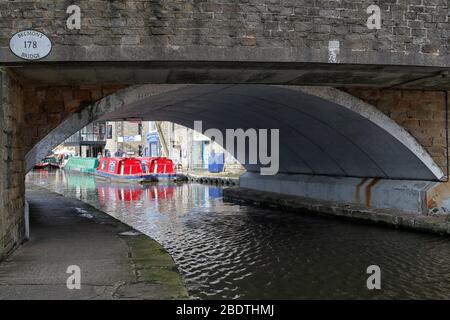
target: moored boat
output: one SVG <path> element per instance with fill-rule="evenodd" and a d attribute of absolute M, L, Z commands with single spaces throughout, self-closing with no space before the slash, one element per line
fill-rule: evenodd
<path fill-rule="evenodd" d="M 56 169 L 60 169 L 61 167 L 61 163 L 59 159 L 57 157 L 53 156 L 54 157 L 49 157 L 48 156 L 47 161 L 50 166 L 51 167 Z"/>
<path fill-rule="evenodd" d="M 101 158 L 97 169 L 94 174 L 101 177 L 122 182 L 134 182 L 141 183 L 154 182 L 162 180 L 176 180 L 178 177 L 174 169 L 173 161 L 166 158 Z"/>
<path fill-rule="evenodd" d="M 145 157 L 139 158 L 141 161 L 143 170 L 145 174 L 150 174 L 154 176 L 158 180 L 173 180 L 177 179 L 178 175 L 175 171 L 173 161 L 170 159 L 162 157 Z"/>
<path fill-rule="evenodd" d="M 54 168 L 60 168 L 58 159 L 57 159 L 54 157 L 46 157 L 39 163 L 34 166 L 34 169 L 43 170 L 41 169 Z"/>
<path fill-rule="evenodd" d="M 145 175 L 143 171 L 141 161 L 136 158 L 101 158 L 97 170 L 93 173 L 99 176 L 104 178 L 113 179 L 117 181 L 130 182 L 135 182 L 142 183 L 154 181 L 150 175 Z"/>
<path fill-rule="evenodd" d="M 46 162 L 41 162 L 37 164 L 34 167 L 34 169 L 40 170 L 48 168 L 50 164 Z"/>
<path fill-rule="evenodd" d="M 98 158 L 90 158 L 74 157 L 70 157 L 67 162 L 64 166 L 64 169 L 70 171 L 76 171 L 86 173 L 95 173 L 98 168 L 99 164 L 99 162 Z"/>

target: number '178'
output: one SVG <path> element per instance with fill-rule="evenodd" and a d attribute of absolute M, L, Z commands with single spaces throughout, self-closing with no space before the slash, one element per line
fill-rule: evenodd
<path fill-rule="evenodd" d="M 27 48 L 37 48 L 37 41 L 24 41 L 24 47 Z"/>

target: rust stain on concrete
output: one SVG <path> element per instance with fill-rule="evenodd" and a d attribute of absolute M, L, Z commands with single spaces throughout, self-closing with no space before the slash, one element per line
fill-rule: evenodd
<path fill-rule="evenodd" d="M 372 189 L 380 180 L 380 178 L 375 178 L 366 186 L 365 193 L 365 205 L 368 209 L 369 208 L 371 207 L 371 203 Z"/>
<path fill-rule="evenodd" d="M 361 204 L 360 197 L 360 190 L 363 185 L 370 179 L 367 178 L 362 178 L 360 183 L 356 186 L 355 195 L 355 202 L 358 206 L 359 205 Z"/>

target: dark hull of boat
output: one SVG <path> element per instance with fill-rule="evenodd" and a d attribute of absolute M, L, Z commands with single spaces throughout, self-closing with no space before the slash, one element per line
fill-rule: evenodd
<path fill-rule="evenodd" d="M 34 166 L 34 169 L 40 170 L 44 169 L 49 168 L 50 164 L 46 163 L 44 164 L 38 164 Z"/>
<path fill-rule="evenodd" d="M 102 172 L 97 170 L 98 171 L 91 173 L 97 176 L 102 178 L 114 181 L 128 183 L 142 183 L 140 184 L 162 181 L 175 181 L 181 177 L 176 174 L 156 174 L 134 175 L 120 175 Z"/>
<path fill-rule="evenodd" d="M 148 183 L 157 181 L 150 175 L 120 175 L 102 172 L 100 171 L 95 171 L 97 172 L 93 172 L 93 174 L 102 178 L 119 182 L 132 183 Z"/>

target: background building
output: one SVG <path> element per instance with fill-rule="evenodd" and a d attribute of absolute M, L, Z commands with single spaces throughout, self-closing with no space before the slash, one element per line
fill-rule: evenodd
<path fill-rule="evenodd" d="M 117 122 L 108 122 L 106 125 L 106 138 L 105 155 L 116 156 L 144 156 L 148 154 L 146 139 L 146 134 L 148 130 L 148 122 L 136 121 L 131 122 L 129 121 L 119 121 Z"/>
<path fill-rule="evenodd" d="M 98 154 L 104 154 L 104 151 L 106 143 L 106 122 L 95 122 L 90 124 L 72 136 L 68 139 L 62 144 L 65 148 L 73 150 L 76 156 L 85 157 L 97 157 Z"/>
<path fill-rule="evenodd" d="M 122 156 L 129 157 L 145 156 L 150 157 L 167 157 L 173 160 L 179 169 L 188 171 L 193 170 L 207 170 L 209 157 L 212 151 L 216 153 L 224 153 L 225 170 L 229 172 L 239 172 L 245 170 L 234 157 L 226 151 L 222 147 L 205 136 L 186 127 L 170 122 L 120 121 L 116 122 L 98 122 L 89 125 L 63 143 L 64 148 L 74 148 L 75 155 L 83 157 L 96 157 L 100 153 L 104 156 L 118 157 Z"/>
<path fill-rule="evenodd" d="M 184 170 L 206 170 L 208 167 L 208 159 L 210 154 L 213 149 L 215 153 L 225 153 L 225 171 L 244 171 L 244 168 L 238 163 L 236 159 L 219 145 L 201 134 L 189 128 L 170 122 L 150 122 L 148 126 L 149 130 L 147 137 L 147 147 L 151 156 L 166 156 L 173 160 L 176 165 Z"/>

